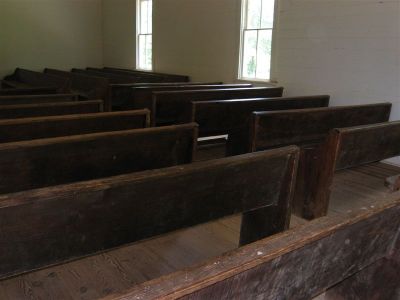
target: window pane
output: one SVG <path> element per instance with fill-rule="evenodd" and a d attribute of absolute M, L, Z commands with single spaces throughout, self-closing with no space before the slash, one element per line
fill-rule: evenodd
<path fill-rule="evenodd" d="M 256 29 L 260 28 L 261 20 L 261 0 L 248 0 L 247 3 L 247 19 L 246 29 Z"/>
<path fill-rule="evenodd" d="M 144 69 L 146 64 L 146 58 L 145 60 L 146 54 L 146 36 L 144 35 L 139 35 L 138 42 L 138 61 L 139 67 L 140 69 Z"/>
<path fill-rule="evenodd" d="M 152 68 L 152 35 L 147 35 L 146 37 L 145 62 L 145 69 L 151 70 Z"/>
<path fill-rule="evenodd" d="M 262 0 L 262 13 L 261 28 L 272 28 L 273 26 L 274 10 L 274 6 L 275 0 Z"/>
<path fill-rule="evenodd" d="M 148 24 L 147 22 L 148 32 L 146 32 L 152 34 L 152 1 L 150 0 L 148 2 L 148 7 L 147 12 L 148 12 L 147 16 L 147 20 Z"/>
<path fill-rule="evenodd" d="M 255 78 L 256 73 L 257 57 L 257 32 L 256 30 L 253 30 L 244 32 L 243 51 L 242 72 L 242 76 L 248 78 Z"/>
<path fill-rule="evenodd" d="M 143 34 L 148 33 L 148 27 L 147 29 L 148 19 L 148 1 L 142 0 L 140 2 L 140 33 Z"/>
<path fill-rule="evenodd" d="M 271 62 L 271 48 L 272 34 L 272 30 L 259 30 L 258 34 L 257 57 L 256 78 L 263 79 L 269 79 L 270 74 Z"/>

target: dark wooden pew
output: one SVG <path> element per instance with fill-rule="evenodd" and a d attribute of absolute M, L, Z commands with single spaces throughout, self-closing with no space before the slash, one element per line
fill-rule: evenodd
<path fill-rule="evenodd" d="M 5 76 L 1 84 L 14 88 L 31 88 L 36 87 L 49 88 L 56 89 L 58 93 L 68 93 L 70 90 L 70 83 L 68 79 L 62 78 L 60 77 L 33 71 L 17 68 L 12 75 Z"/>
<path fill-rule="evenodd" d="M 9 105 L 0 105 L 0 119 L 4 119 L 25 118 L 46 116 L 65 115 L 75 114 L 103 112 L 103 101 L 99 100 L 89 100 L 87 101 L 77 101 L 67 102 L 47 103 L 31 104 Z"/>
<path fill-rule="evenodd" d="M 83 71 L 95 74 L 101 74 L 101 76 L 103 76 L 117 79 L 112 83 L 150 83 L 154 82 L 155 83 L 159 83 L 163 82 L 163 78 L 159 76 L 153 75 L 154 74 L 149 75 L 142 73 L 123 72 L 119 71 L 111 71 L 99 68 L 87 68 L 84 70 L 79 70 L 80 72 L 84 72 Z"/>
<path fill-rule="evenodd" d="M 51 94 L 56 94 L 58 93 L 57 88 L 41 87 L 36 87 L 32 88 L 0 88 L 0 96 L 22 95 L 32 95 Z"/>
<path fill-rule="evenodd" d="M 337 128 L 331 131 L 327 140 L 320 148 L 318 157 L 315 163 L 315 176 L 314 174 L 315 183 L 309 197 L 309 204 L 316 215 L 325 215 L 329 205 L 329 199 L 331 187 L 335 171 L 346 169 L 394 157 L 400 155 L 400 121 L 345 128 Z"/>
<path fill-rule="evenodd" d="M 107 79 L 99 77 L 91 76 L 65 71 L 53 69 L 45 68 L 44 73 L 48 74 L 52 74 L 61 77 L 68 78 L 71 83 L 71 90 L 75 93 L 79 95 L 81 99 L 87 100 L 102 99 L 104 102 L 104 111 L 111 111 L 111 106 L 110 91 L 109 86 L 110 82 Z"/>
<path fill-rule="evenodd" d="M 78 101 L 78 95 L 74 94 L 46 94 L 44 95 L 24 95 L 0 96 L 0 105 L 7 105 L 11 104 L 15 105 L 20 104 L 29 104 L 48 103 L 67 102 L 74 101 Z"/>
<path fill-rule="evenodd" d="M 326 95 L 316 95 L 314 96 L 286 97 L 282 98 L 266 98 L 227 100 L 203 101 L 193 101 L 191 105 L 191 113 L 188 117 L 188 122 L 195 122 L 199 124 L 199 137 L 218 135 L 223 135 L 238 131 L 245 130 L 248 135 L 249 122 L 252 112 L 257 111 L 267 111 L 294 109 L 314 108 L 319 107 L 328 107 L 330 96 Z"/>
<path fill-rule="evenodd" d="M 103 300 L 156 299 L 266 299 L 270 300 L 281 299 L 313 299 L 328 290 L 343 285 L 348 285 L 334 298 L 317 298 L 330 300 L 339 299 L 398 299 L 399 281 L 399 261 L 395 259 L 394 245 L 400 245 L 399 233 L 400 229 L 400 197 L 398 196 L 384 200 L 373 210 L 321 218 L 305 225 L 246 246 L 209 260 L 204 263 L 137 285 L 126 291 L 106 296 Z M 360 280 L 355 285 L 354 278 L 360 274 Z M 370 291 L 366 298 L 360 296 Z M 371 273 L 370 268 L 377 273 Z"/>
<path fill-rule="evenodd" d="M 391 105 L 390 103 L 381 103 L 365 105 L 332 107 L 328 108 L 321 108 L 298 110 L 291 110 L 276 112 L 257 112 L 253 113 L 253 119 L 251 122 L 250 135 L 248 143 L 248 149 L 250 152 L 280 147 L 293 144 L 301 146 L 301 152 L 294 201 L 294 212 L 299 215 L 307 219 L 311 219 L 325 215 L 326 211 L 315 206 L 310 192 L 314 190 L 315 180 L 315 176 L 314 171 L 318 163 L 319 149 L 326 139 L 330 131 L 335 128 L 364 125 L 385 122 L 389 120 Z M 243 139 L 233 140 L 228 140 L 228 144 L 235 144 L 242 143 Z M 229 149 L 240 149 L 240 146 L 228 145 Z"/>
<path fill-rule="evenodd" d="M 95 113 L 57 116 L 0 120 L 0 143 L 56 137 L 86 134 L 100 132 L 116 131 L 143 128 L 148 127 L 150 119 L 148 110 L 134 110 L 136 111 Z"/>
<path fill-rule="evenodd" d="M 189 76 L 183 75 L 170 74 L 157 72 L 150 71 L 136 70 L 117 68 L 104 67 L 103 70 L 107 72 L 112 72 L 117 74 L 122 72 L 125 73 L 137 74 L 156 77 L 160 77 L 163 81 L 164 82 L 190 82 L 190 80 Z"/>
<path fill-rule="evenodd" d="M 146 108 L 150 108 L 152 117 L 152 124 L 160 125 L 185 122 L 186 117 L 191 108 L 191 102 L 194 101 L 221 100 L 233 99 L 256 98 L 281 97 L 283 92 L 283 87 L 274 87 L 264 88 L 250 88 L 228 89 L 218 90 L 214 89 L 208 90 L 172 91 L 162 92 L 154 92 L 152 102 L 146 105 L 142 105 Z"/>
<path fill-rule="evenodd" d="M 109 73 L 91 70 L 72 68 L 71 72 L 85 75 L 89 76 L 93 76 L 105 78 L 109 80 L 110 84 L 125 84 L 141 82 L 147 82 L 142 80 L 139 76 L 136 76 L 128 74 L 124 75 Z"/>
<path fill-rule="evenodd" d="M 246 244 L 250 242 L 287 229 L 289 224 L 290 208 L 298 151 L 295 146 L 282 149 L 181 166 L 148 171 L 70 184 L 0 196 L 0 216 L 2 227 L 0 242 L 2 253 L 0 257 L 0 277 L 5 277 L 29 271 L 49 265 L 56 264 L 136 241 L 234 214 L 243 213 L 243 220 L 241 228 L 241 244 Z M 145 129 L 154 132 L 161 129 Z M 20 224 L 15 220 L 23 220 Z"/>
<path fill-rule="evenodd" d="M 151 128 L 87 134 L 82 135 L 6 143 L 0 144 L 0 168 L 8 175 L 0 177 L 0 194 L 54 185 L 117 175 L 126 173 L 187 163 L 191 162 L 196 145 L 197 133 L 197 124 L 186 124 L 178 126 L 168 126 L 161 128 Z"/>

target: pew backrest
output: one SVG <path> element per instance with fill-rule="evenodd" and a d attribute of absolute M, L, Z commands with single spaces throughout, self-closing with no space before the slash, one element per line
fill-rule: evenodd
<path fill-rule="evenodd" d="M 164 73 L 154 72 L 150 71 L 136 70 L 126 69 L 116 68 L 104 67 L 103 70 L 108 72 L 121 73 L 121 72 L 128 73 L 137 74 L 156 77 L 160 78 L 164 82 L 190 82 L 190 80 L 189 76 L 184 75 L 180 75 Z"/>
<path fill-rule="evenodd" d="M 240 156 L 161 169 L 128 174 L 101 179 L 70 184 L 0 196 L 0 216 L 2 227 L 0 238 L 3 253 L 0 257 L 0 277 L 9 276 L 69 260 L 179 229 L 195 225 L 238 213 L 255 214 L 261 211 L 264 217 L 259 224 L 242 224 L 241 240 L 248 240 L 246 235 L 264 237 L 269 234 L 282 231 L 288 227 L 290 216 L 290 202 L 293 192 L 298 150 L 295 146 L 283 149 L 249 154 Z M 277 223 L 271 223 L 270 216 Z"/>
<path fill-rule="evenodd" d="M 4 87 L 0 88 L 0 96 L 22 95 L 31 95 L 52 94 L 56 94 L 58 93 L 57 88 L 49 87 L 43 87 L 23 88 L 7 88 L 9 87 L 3 88 Z"/>
<path fill-rule="evenodd" d="M 101 132 L 117 131 L 124 130 L 144 128 L 149 126 L 149 110 L 135 110 L 137 111 L 113 112 L 82 114 L 42 117 L 0 120 L 0 143 L 5 143 L 28 140 L 66 136 L 86 134 Z"/>
<path fill-rule="evenodd" d="M 70 70 L 72 71 L 71 72 L 85 75 L 90 76 L 94 76 L 98 77 L 105 78 L 109 80 L 110 84 L 127 84 L 132 83 L 141 82 L 139 77 L 132 75 L 126 74 L 128 75 L 123 75 L 108 73 L 99 71 L 80 69 L 74 68 Z"/>
<path fill-rule="evenodd" d="M 157 92 L 153 93 L 153 102 L 151 110 L 152 114 L 152 123 L 159 124 L 183 123 L 191 108 L 191 102 L 194 101 L 221 100 L 233 99 L 256 98 L 281 97 L 283 92 L 283 87 L 271 87 L 267 88 L 259 87 L 257 88 L 249 88 L 227 89 L 217 90 L 219 89 L 203 90 Z"/>
<path fill-rule="evenodd" d="M 0 119 L 4 119 L 25 118 L 47 116 L 62 115 L 103 112 L 103 101 L 99 100 L 89 100 L 87 101 L 75 101 L 67 102 L 47 103 L 31 104 L 9 105 L 0 105 Z"/>
<path fill-rule="evenodd" d="M 197 124 L 186 124 L 184 125 L 159 128 L 150 128 L 98 133 L 24 141 L 0 144 L 0 169 L 8 175 L 0 177 L 0 194 L 92 179 L 105 177 L 127 173 L 188 163 L 192 161 L 197 138 Z"/>
<path fill-rule="evenodd" d="M 78 101 L 78 94 L 44 94 L 42 95 L 24 95 L 2 96 L 0 94 L 0 105 L 10 105 L 27 104 L 50 103 L 65 102 Z"/>

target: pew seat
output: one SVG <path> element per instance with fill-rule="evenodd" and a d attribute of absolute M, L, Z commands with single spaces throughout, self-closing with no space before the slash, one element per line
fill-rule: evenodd
<path fill-rule="evenodd" d="M 206 276 L 212 271 L 213 266 L 220 267 L 222 273 L 224 265 L 218 265 L 229 258 L 231 262 L 233 253 L 239 254 L 245 250 L 237 249 L 240 227 L 240 215 L 227 218 L 171 233 L 78 260 L 0 281 L 0 299 L 14 299 L 50 298 L 65 299 L 101 299 L 106 296 L 108 300 L 133 299 L 142 295 L 146 291 L 151 291 L 153 295 L 164 296 L 180 287 L 180 276 L 191 276 L 192 272 L 204 265 L 210 265 L 209 269 L 199 277 Z M 250 250 L 264 247 L 273 254 L 285 245 L 284 240 L 298 241 L 309 234 L 311 229 L 319 233 L 314 239 L 323 238 L 325 228 L 335 228 L 338 219 L 347 224 L 360 214 L 372 214 L 388 196 L 387 191 L 383 184 L 385 177 L 400 173 L 400 168 L 382 163 L 376 163 L 348 170 L 339 171 L 335 175 L 328 217 L 309 222 L 292 215 L 290 232 L 246 246 Z M 281 271 L 281 276 L 287 276 L 288 279 L 280 283 L 278 277 L 268 277 L 271 283 L 283 288 L 287 293 L 294 294 L 311 290 L 309 289 L 300 290 L 303 284 L 308 284 L 302 282 L 300 286 L 285 284 L 302 272 L 309 275 L 308 271 L 318 273 L 317 264 L 293 273 Z M 329 288 L 340 279 L 357 271 L 354 267 L 349 273 L 333 273 L 328 274 L 332 281 L 322 286 L 322 281 L 307 283 L 320 287 L 320 289 L 312 289 L 315 294 L 303 297 L 309 299 Z M 249 277 L 249 282 L 241 278 L 243 285 L 248 284 L 249 288 L 242 291 L 252 290 L 251 284 L 255 277 Z M 206 289 L 208 283 L 186 291 Z M 352 258 L 352 263 L 357 264 L 360 255 Z M 302 249 L 300 245 L 292 248 L 294 252 Z M 241 298 L 236 294 L 229 294 L 233 299 Z M 370 264 L 377 258 L 368 256 Z M 264 292 L 274 292 L 268 286 Z M 190 286 L 192 277 L 185 283 Z M 233 289 L 228 290 L 232 293 L 237 292 Z M 174 280 L 175 284 L 168 285 Z M 176 298 L 171 294 L 170 299 Z M 185 268 L 186 272 L 179 271 Z M 253 250 L 256 254 L 261 252 Z M 351 201 L 345 201 L 351 197 Z"/>

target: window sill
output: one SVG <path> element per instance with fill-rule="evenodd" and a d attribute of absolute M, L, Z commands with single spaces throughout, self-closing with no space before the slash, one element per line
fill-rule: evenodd
<path fill-rule="evenodd" d="M 237 81 L 240 82 L 248 83 L 261 84 L 277 85 L 279 81 L 271 79 L 267 80 L 259 79 L 252 79 L 238 78 Z"/>

